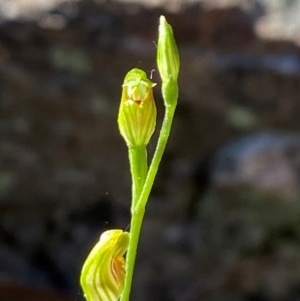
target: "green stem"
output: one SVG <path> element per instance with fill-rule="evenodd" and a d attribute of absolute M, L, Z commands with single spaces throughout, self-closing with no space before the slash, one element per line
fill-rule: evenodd
<path fill-rule="evenodd" d="M 132 209 L 132 215 L 129 246 L 126 257 L 126 276 L 125 280 L 124 289 L 121 297 L 121 301 L 129 301 L 129 298 L 131 289 L 132 279 L 135 263 L 136 256 L 140 233 L 144 215 L 146 204 L 154 182 L 158 169 L 160 163 L 169 137 L 174 115 L 176 106 L 168 107 L 166 109 L 165 115 L 157 145 L 147 177 L 142 189 L 141 193 L 138 198 L 139 199 L 134 199 Z M 135 192 L 135 197 L 139 196 Z"/>
<path fill-rule="evenodd" d="M 121 301 L 128 301 L 130 296 L 132 282 L 133 274 L 135 263 L 139 238 L 142 224 L 145 210 L 141 210 L 137 211 L 135 210 L 132 216 L 130 234 L 130 239 L 126 257 L 126 275 L 123 293 L 122 293 L 121 297 Z"/>
<path fill-rule="evenodd" d="M 172 106 L 167 106 L 162 126 L 157 144 L 156 150 L 153 157 L 147 176 L 143 189 L 137 204 L 136 203 L 135 209 L 138 210 L 145 207 L 147 203 L 157 172 L 168 140 L 170 133 L 172 125 L 174 115 L 176 107 L 176 105 Z"/>
<path fill-rule="evenodd" d="M 148 167 L 147 160 L 147 152 L 146 147 L 147 146 L 143 145 L 141 146 L 133 147 L 129 147 L 129 154 L 130 166 L 132 178 L 132 203 L 131 212 L 133 212 L 133 209 L 138 201 L 144 185 L 147 174 Z"/>
<path fill-rule="evenodd" d="M 129 147 L 129 156 L 132 179 L 132 197 L 131 214 L 132 212 L 130 235 L 130 240 L 127 252 L 126 261 L 126 276 L 125 280 L 124 289 L 121 297 L 121 301 L 128 301 L 129 299 L 131 288 L 133 274 L 137 250 L 142 223 L 144 215 L 144 209 L 137 212 L 134 209 L 138 201 L 144 185 L 147 174 L 148 169 L 147 158 L 147 151 L 146 146 L 142 145 L 144 146 Z"/>

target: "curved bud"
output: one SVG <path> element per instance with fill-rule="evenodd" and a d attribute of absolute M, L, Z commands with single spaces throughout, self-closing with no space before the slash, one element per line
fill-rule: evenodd
<path fill-rule="evenodd" d="M 120 132 L 128 146 L 137 147 L 135 146 L 147 145 L 155 129 L 156 121 L 156 108 L 153 95 L 153 88 L 156 84 L 149 80 L 145 72 L 136 68 L 128 72 L 124 80 L 120 108 L 119 107 L 118 123 Z"/>
<path fill-rule="evenodd" d="M 165 16 L 160 16 L 159 32 L 157 50 L 157 63 L 162 82 L 166 84 L 170 79 L 175 82 L 177 82 L 180 64 L 179 55 L 176 43 L 171 25 L 167 22 Z"/>
<path fill-rule="evenodd" d="M 127 249 L 129 241 L 129 233 L 122 230 L 109 230 L 102 234 L 98 243 L 94 247 L 88 256 L 83 266 L 81 273 L 80 282 L 87 301 L 117 301 L 119 298 L 123 290 L 125 277 L 125 260 L 123 256 Z"/>

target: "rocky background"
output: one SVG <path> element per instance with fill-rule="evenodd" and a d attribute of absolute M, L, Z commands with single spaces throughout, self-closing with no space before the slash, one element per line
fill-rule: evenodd
<path fill-rule="evenodd" d="M 300 20 L 300 1 L 235 0 L 169 1 L 123 1 L 1 0 L 0 5 L 0 289 L 1 301 L 84 300 L 78 282 L 81 264 L 103 230 L 118 227 L 125 228 L 129 226 L 130 186 L 126 147 L 118 132 L 116 121 L 122 83 L 125 73 L 135 66 L 150 72 L 155 68 L 155 47 L 159 14 L 165 14 L 174 28 L 181 55 L 180 100 L 172 135 L 148 207 L 141 240 L 131 300 L 194 301 L 300 301 L 300 121 Z M 164 112 L 158 87 L 156 95 L 160 123 Z M 155 138 L 148 146 L 151 153 L 155 147 Z M 154 71 L 154 81 L 159 82 L 158 73 Z"/>

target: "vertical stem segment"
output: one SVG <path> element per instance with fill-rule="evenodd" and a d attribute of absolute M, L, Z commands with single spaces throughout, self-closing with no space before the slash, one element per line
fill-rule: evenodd
<path fill-rule="evenodd" d="M 172 106 L 166 107 L 166 111 L 159 137 L 155 153 L 154 154 L 144 186 L 144 187 L 137 203 L 136 208 L 145 208 L 157 173 L 167 142 L 170 134 L 171 128 L 176 107 L 176 106 Z"/>
<path fill-rule="evenodd" d="M 124 289 L 121 297 L 121 301 L 129 301 L 130 294 L 133 274 L 139 238 L 147 201 L 153 185 L 155 177 L 165 149 L 170 132 L 172 124 L 176 106 L 167 107 L 162 127 L 154 156 L 153 157 L 149 171 L 143 183 L 142 190 L 140 191 L 140 186 L 133 188 L 135 191 L 134 197 L 132 205 L 132 216 L 131 223 L 130 238 L 129 245 L 126 257 L 126 275 Z M 134 181 L 138 180 L 133 175 Z M 135 153 L 131 153 L 132 158 Z M 136 169 L 132 167 L 132 171 Z M 129 162 L 132 162 L 131 158 Z"/>
<path fill-rule="evenodd" d="M 121 301 L 128 301 L 130 296 L 132 282 L 133 274 L 135 263 L 136 256 L 140 233 L 144 215 L 145 210 L 143 209 L 141 210 L 134 210 L 132 216 L 130 234 L 130 240 L 127 252 L 126 259 L 126 275 L 123 293 L 122 293 L 121 297 Z"/>
<path fill-rule="evenodd" d="M 135 209 L 145 183 L 146 178 L 148 169 L 147 158 L 147 150 L 145 145 L 140 146 L 129 147 L 129 156 L 130 166 L 132 178 L 132 199 L 131 212 L 132 216 L 131 220 L 130 239 L 126 257 L 126 275 L 123 293 L 122 293 L 121 297 L 121 301 L 128 301 L 130 295 L 132 280 L 135 263 L 136 256 L 139 238 L 140 233 L 145 210 L 144 209 L 137 211 Z"/>
<path fill-rule="evenodd" d="M 132 178 L 132 202 L 131 213 L 133 213 L 133 210 L 136 205 L 138 201 L 144 185 L 146 178 L 148 169 L 147 158 L 147 152 L 146 147 L 147 146 L 143 145 L 141 146 L 129 147 L 129 156 L 130 166 Z"/>

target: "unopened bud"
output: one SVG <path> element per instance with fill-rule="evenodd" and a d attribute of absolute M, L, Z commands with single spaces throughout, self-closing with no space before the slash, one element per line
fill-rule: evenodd
<path fill-rule="evenodd" d="M 177 82 L 180 64 L 179 55 L 172 28 L 170 24 L 166 20 L 164 16 L 160 16 L 159 32 L 157 50 L 157 63 L 159 71 L 163 84 L 167 84 L 170 79 L 175 82 Z"/>

